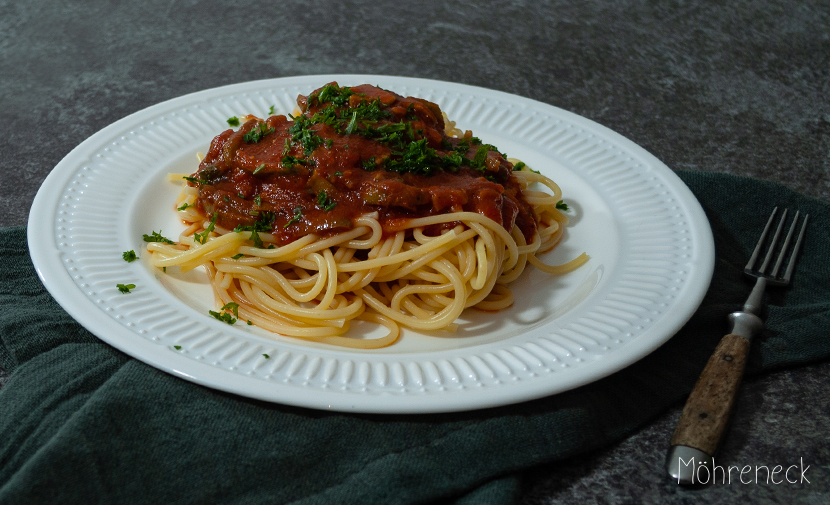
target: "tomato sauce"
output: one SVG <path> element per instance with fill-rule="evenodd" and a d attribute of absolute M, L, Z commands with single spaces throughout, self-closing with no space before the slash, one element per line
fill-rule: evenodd
<path fill-rule="evenodd" d="M 493 147 L 472 138 L 453 139 L 445 134 L 442 114 L 437 105 L 418 98 L 408 98 L 365 84 L 349 88 L 332 83 L 297 99 L 302 114 L 292 120 L 282 115 L 248 120 L 237 130 L 228 129 L 213 139 L 209 151 L 189 183 L 199 188 L 197 207 L 223 227 L 272 232 L 283 245 L 311 233 L 326 236 L 353 229 L 356 218 L 375 211 L 386 234 L 404 228 L 412 218 L 463 211 L 475 212 L 491 218 L 509 231 L 516 225 L 530 242 L 536 233 L 536 219 L 512 172 L 513 166 Z"/>

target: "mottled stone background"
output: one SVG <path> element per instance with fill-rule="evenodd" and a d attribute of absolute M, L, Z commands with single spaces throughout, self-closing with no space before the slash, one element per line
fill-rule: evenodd
<path fill-rule="evenodd" d="M 345 73 L 390 74 L 438 79 L 488 87 L 533 98 L 575 112 L 610 128 L 638 143 L 674 169 L 726 172 L 775 181 L 817 198 L 830 202 L 830 1 L 699 1 L 493 1 L 434 2 L 307 1 L 241 2 L 154 0 L 140 2 L 94 1 L 77 2 L 0 0 L 0 226 L 25 225 L 35 191 L 54 165 L 85 138 L 118 119 L 152 104 L 198 90 L 250 80 L 302 74 Z M 830 499 L 830 462 L 828 456 L 830 365 L 822 364 L 748 380 L 722 458 L 732 464 L 791 464 L 800 457 L 811 464 L 812 485 L 728 485 L 699 490 L 679 490 L 662 475 L 662 460 L 680 405 L 614 448 L 540 468 L 529 483 L 521 503 L 827 503 Z"/>

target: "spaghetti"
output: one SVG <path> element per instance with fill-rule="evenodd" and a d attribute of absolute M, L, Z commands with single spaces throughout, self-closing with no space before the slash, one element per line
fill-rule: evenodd
<path fill-rule="evenodd" d="M 187 226 L 175 243 L 150 242 L 151 263 L 158 268 L 177 267 L 185 271 L 204 265 L 221 309 L 211 314 L 228 322 L 244 321 L 282 335 L 354 348 L 378 348 L 396 342 L 402 326 L 424 331 L 456 329 L 456 320 L 467 307 L 496 312 L 513 304 L 513 296 L 507 285 L 520 276 L 527 264 L 554 275 L 571 271 L 589 259 L 585 253 L 563 265 L 548 266 L 535 256 L 552 249 L 561 240 L 568 218 L 557 208 L 563 195 L 553 180 L 506 160 L 496 148 L 456 129 L 434 104 L 365 85 L 349 88 L 332 83 L 298 100 L 301 116 L 248 117 L 238 130 L 228 130 L 215 138 L 195 174 L 188 177 L 175 205 Z M 382 338 L 364 339 L 347 336 L 352 321 L 367 321 L 389 330 Z"/>

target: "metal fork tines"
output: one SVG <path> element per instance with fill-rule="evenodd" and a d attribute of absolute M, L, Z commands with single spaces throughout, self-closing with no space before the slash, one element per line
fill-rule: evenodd
<path fill-rule="evenodd" d="M 754 269 L 766 240 L 778 209 L 776 206 L 772 212 L 757 244 L 744 270 L 746 274 L 755 277 L 765 277 L 769 286 L 787 286 L 790 282 L 796 262 L 796 258 L 802 243 L 809 215 L 804 216 L 799 234 L 790 256 L 790 260 L 784 275 L 779 277 L 779 272 L 786 257 L 788 248 L 792 240 L 800 214 L 799 210 L 797 211 L 781 248 L 777 259 L 772 270 L 767 274 L 767 269 L 771 263 L 779 239 L 787 217 L 788 209 L 784 209 L 773 236 L 767 248 L 767 252 L 762 263 L 758 268 Z"/>
<path fill-rule="evenodd" d="M 788 209 L 784 210 L 778 223 L 774 234 L 768 245 L 762 264 L 756 270 L 755 267 L 765 243 L 779 207 L 775 207 L 771 214 L 756 246 L 744 270 L 745 274 L 757 278 L 756 284 L 745 303 L 742 310 L 753 315 L 760 315 L 763 301 L 763 296 L 767 285 L 774 286 L 786 286 L 790 283 L 804 235 L 809 215 L 805 215 L 797 240 L 789 256 L 789 261 L 783 277 L 778 275 L 785 259 L 796 228 L 800 213 L 797 211 L 771 272 L 767 271 L 777 249 L 777 245 L 786 220 Z"/>

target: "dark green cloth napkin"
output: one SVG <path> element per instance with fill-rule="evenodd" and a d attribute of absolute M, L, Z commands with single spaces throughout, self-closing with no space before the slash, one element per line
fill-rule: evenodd
<path fill-rule="evenodd" d="M 812 220 L 792 289 L 770 292 L 766 332 L 752 344 L 749 374 L 821 360 L 830 357 L 830 261 L 830 206 L 770 183 L 717 174 L 681 173 L 706 210 L 715 235 L 717 258 L 714 280 L 701 307 L 685 328 L 650 356 L 607 378 L 560 395 L 500 408 L 452 414 L 392 416 L 331 413 L 259 402 L 204 388 L 170 376 L 125 355 L 95 338 L 66 314 L 45 291 L 31 266 L 23 228 L 0 230 L 0 252 L 5 270 L 0 279 L 0 338 L 0 364 L 11 376 L 0 392 L 0 503 L 193 503 L 370 504 L 439 503 L 503 504 L 515 501 L 524 469 L 614 443 L 685 398 L 726 328 L 726 314 L 739 308 L 752 286 L 740 273 L 773 205 L 809 212 Z"/>

